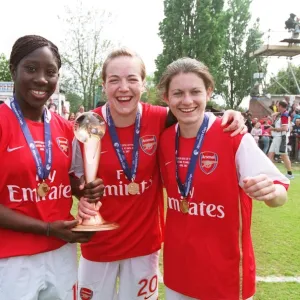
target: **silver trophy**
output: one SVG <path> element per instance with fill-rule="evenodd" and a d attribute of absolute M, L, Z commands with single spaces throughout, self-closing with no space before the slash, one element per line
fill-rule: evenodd
<path fill-rule="evenodd" d="M 98 114 L 91 112 L 86 112 L 77 117 L 74 126 L 74 132 L 75 136 L 83 145 L 83 155 L 84 169 L 85 179 L 86 183 L 90 183 L 96 179 L 100 160 L 101 146 L 101 139 L 104 135 L 106 130 L 106 125 L 104 121 Z M 115 223 L 105 221 L 98 211 L 96 216 L 92 216 L 88 219 L 84 219 L 81 224 L 72 229 L 74 231 L 102 231 L 118 229 L 119 225 Z"/>

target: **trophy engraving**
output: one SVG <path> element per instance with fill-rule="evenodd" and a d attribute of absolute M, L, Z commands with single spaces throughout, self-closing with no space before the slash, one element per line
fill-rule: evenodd
<path fill-rule="evenodd" d="M 100 159 L 101 147 L 101 139 L 104 135 L 106 130 L 106 125 L 104 121 L 98 114 L 91 112 L 85 112 L 78 117 L 75 121 L 74 128 L 74 132 L 75 136 L 83 145 L 83 158 L 85 179 L 86 183 L 93 182 L 96 178 Z M 101 231 L 112 230 L 117 228 L 120 226 L 118 224 L 105 221 L 98 211 L 96 216 L 92 216 L 88 219 L 84 219 L 81 224 L 72 229 L 74 231 Z"/>

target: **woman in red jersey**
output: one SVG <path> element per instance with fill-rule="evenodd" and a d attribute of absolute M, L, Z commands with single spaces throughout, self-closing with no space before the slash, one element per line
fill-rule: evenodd
<path fill-rule="evenodd" d="M 287 199 L 286 189 L 290 182 L 279 171 L 258 147 L 250 134 L 232 136 L 220 129 L 220 120 L 214 116 L 205 113 L 206 103 L 210 98 L 214 85 L 213 79 L 206 66 L 194 59 L 184 58 L 171 63 L 166 69 L 160 81 L 159 86 L 163 96 L 177 122 L 165 130 L 161 137 L 159 151 L 160 166 L 164 184 L 166 188 L 168 205 L 165 234 L 164 255 L 164 278 L 167 299 L 174 300 L 198 299 L 205 300 L 230 300 L 251 299 L 255 292 L 255 262 L 250 233 L 252 198 L 263 202 L 272 207 L 283 205 Z"/>
<path fill-rule="evenodd" d="M 0 159 L 1 163 L 0 198 L 0 235 L 1 239 L 0 256 L 0 299 L 22 299 L 26 300 L 41 299 L 64 299 L 71 300 L 76 299 L 77 266 L 76 245 L 70 243 L 87 242 L 90 238 L 90 234 L 74 233 L 70 230 L 78 223 L 71 215 L 72 199 L 69 171 L 71 167 L 73 131 L 68 121 L 49 111 L 45 106 L 46 102 L 54 92 L 58 81 L 61 62 L 57 47 L 50 41 L 42 37 L 34 35 L 20 37 L 13 46 L 10 58 L 10 68 L 14 84 L 14 97 L 0 106 Z M 101 180 L 97 179 L 92 183 L 85 186 L 85 193 L 92 197 L 101 195 Z"/>
<path fill-rule="evenodd" d="M 108 100 L 107 104 L 94 110 L 105 119 L 107 126 L 107 131 L 101 142 L 101 156 L 98 177 L 103 179 L 105 186 L 105 190 L 100 211 L 104 219 L 118 223 L 121 227 L 117 230 L 96 233 L 90 242 L 81 246 L 82 254 L 79 266 L 79 292 L 80 296 L 91 295 L 97 299 L 110 300 L 118 295 L 118 299 L 158 299 L 158 258 L 162 240 L 163 208 L 163 194 L 157 158 L 157 149 L 160 135 L 164 128 L 168 110 L 164 107 L 154 106 L 141 102 L 141 96 L 145 89 L 145 81 L 146 75 L 144 63 L 138 55 L 128 49 L 120 49 L 111 53 L 104 63 L 102 72 L 103 88 Z M 83 217 L 90 217 L 84 213 L 93 214 L 87 202 L 81 200 L 79 215 Z M 233 112 L 225 115 L 224 124 L 229 117 L 239 120 L 239 114 Z M 116 284 L 119 276 L 119 290 L 116 292 Z M 244 122 L 240 122 L 238 132 Z M 230 130 L 237 127 L 233 124 Z"/>

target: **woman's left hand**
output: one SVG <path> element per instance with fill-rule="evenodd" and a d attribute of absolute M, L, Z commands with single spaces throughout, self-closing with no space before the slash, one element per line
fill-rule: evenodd
<path fill-rule="evenodd" d="M 260 175 L 252 177 L 247 177 L 243 179 L 243 183 L 244 183 L 243 189 L 247 195 L 248 194 L 251 198 L 261 201 L 268 201 L 273 199 L 277 197 L 277 192 L 276 187 L 272 180 L 266 175 L 264 174 L 260 174 Z"/>
<path fill-rule="evenodd" d="M 227 123 L 231 122 L 224 130 L 225 132 L 229 132 L 232 131 L 234 132 L 230 135 L 233 136 L 234 136 L 240 133 L 240 134 L 244 134 L 248 132 L 248 130 L 241 112 L 232 110 L 226 110 L 222 118 L 222 126 L 226 126 L 228 124 Z"/>

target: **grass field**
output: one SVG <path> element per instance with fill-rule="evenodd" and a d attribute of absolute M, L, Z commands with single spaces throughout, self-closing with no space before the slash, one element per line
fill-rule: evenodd
<path fill-rule="evenodd" d="M 300 182 L 300 169 L 299 165 L 293 165 L 295 177 L 291 182 L 291 185 L 288 193 L 289 199 L 287 203 L 282 207 L 273 209 L 268 207 L 263 203 L 254 200 L 252 232 L 257 265 L 257 276 L 283 276 L 300 277 Z M 300 283 L 272 283 L 258 282 L 256 294 L 254 300 L 300 300 Z M 160 283 L 159 290 L 159 299 L 164 300 L 164 286 Z M 284 173 L 284 168 L 280 163 L 276 166 Z M 162 259 L 160 263 L 161 272 L 163 272 L 162 265 Z M 75 213 L 76 208 L 72 209 Z"/>

